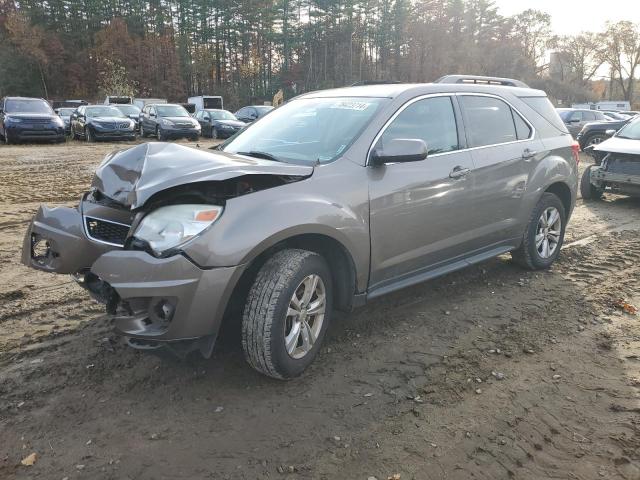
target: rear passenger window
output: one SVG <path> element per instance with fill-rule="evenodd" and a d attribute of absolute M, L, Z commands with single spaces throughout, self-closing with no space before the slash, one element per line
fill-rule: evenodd
<path fill-rule="evenodd" d="M 527 138 L 531 135 L 531 130 L 524 120 L 505 102 L 497 98 L 480 96 L 460 95 L 460 99 L 462 107 L 465 113 L 465 127 L 467 134 L 467 138 L 470 147 L 477 147 L 505 143 Z"/>
<path fill-rule="evenodd" d="M 450 96 L 428 98 L 416 101 L 403 110 L 393 121 L 384 132 L 377 144 L 379 146 L 392 139 L 421 139 L 426 143 L 429 154 L 443 153 L 459 149 L 457 129 L 454 111 Z"/>

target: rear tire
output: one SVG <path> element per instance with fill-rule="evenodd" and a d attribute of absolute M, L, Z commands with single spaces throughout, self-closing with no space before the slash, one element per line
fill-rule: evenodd
<path fill-rule="evenodd" d="M 580 190 L 583 200 L 597 200 L 601 199 L 604 193 L 603 189 L 598 188 L 591 183 L 591 166 L 589 166 L 584 172 L 581 178 L 580 185 Z"/>
<path fill-rule="evenodd" d="M 511 252 L 513 260 L 523 267 L 532 270 L 547 269 L 554 263 L 560 253 L 564 237 L 566 224 L 566 213 L 563 203 L 555 194 L 546 192 L 542 195 L 532 212 L 525 232 L 522 245 L 518 249 Z M 555 214 L 559 216 L 558 220 L 550 216 Z M 550 224 L 545 227 L 545 223 Z"/>
<path fill-rule="evenodd" d="M 242 320 L 242 344 L 246 360 L 256 370 L 268 376 L 279 379 L 289 379 L 301 374 L 317 356 L 331 318 L 332 296 L 332 276 L 324 258 L 313 252 L 297 249 L 287 249 L 276 253 L 262 266 L 255 279 L 247 297 Z"/>

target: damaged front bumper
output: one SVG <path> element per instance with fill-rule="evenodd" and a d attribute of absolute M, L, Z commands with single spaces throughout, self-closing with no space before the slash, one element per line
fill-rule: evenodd
<path fill-rule="evenodd" d="M 142 250 L 127 250 L 123 248 L 122 231 L 128 232 L 133 219 L 130 211 L 102 206 L 88 201 L 85 197 L 77 209 L 64 207 L 54 208 L 40 207 L 27 231 L 23 246 L 22 260 L 25 265 L 48 272 L 69 274 L 97 300 L 107 305 L 107 311 L 113 315 L 116 332 L 128 337 L 130 345 L 140 348 L 152 348 L 168 342 L 209 338 L 204 349 L 201 343 L 195 346 L 206 354 L 210 352 L 234 285 L 244 270 L 243 266 L 212 268 L 201 268 L 183 255 L 179 254 L 166 258 L 157 258 Z M 94 226 L 100 222 L 108 222 L 107 226 Z"/>
<path fill-rule="evenodd" d="M 617 171 L 611 171 L 606 165 L 592 167 L 590 174 L 590 182 L 596 187 L 602 189 L 608 188 L 614 193 L 618 193 L 633 196 L 640 196 L 640 174 L 636 174 Z M 638 164 L 640 173 L 640 161 Z"/>

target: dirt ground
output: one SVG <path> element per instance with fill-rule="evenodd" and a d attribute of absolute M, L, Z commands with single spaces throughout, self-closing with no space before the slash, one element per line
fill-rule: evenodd
<path fill-rule="evenodd" d="M 302 378 L 284 383 L 263 377 L 245 365 L 238 340 L 232 333 L 222 337 L 211 360 L 195 358 L 181 361 L 169 356 L 136 352 L 119 343 L 100 305 L 93 302 L 67 277 L 36 272 L 18 264 L 21 242 L 28 220 L 41 202 L 74 204 L 88 185 L 94 168 L 115 144 L 69 144 L 58 146 L 0 146 L 0 478 L 86 479 L 388 479 L 640 479 L 640 315 L 623 312 L 620 300 L 640 306 L 640 201 L 608 195 L 603 202 L 579 203 L 570 224 L 561 260 L 548 272 L 526 272 L 513 265 L 506 256 L 382 298 L 351 314 L 336 317 L 321 356 Z M 37 454 L 33 466 L 20 465 L 31 452 Z"/>

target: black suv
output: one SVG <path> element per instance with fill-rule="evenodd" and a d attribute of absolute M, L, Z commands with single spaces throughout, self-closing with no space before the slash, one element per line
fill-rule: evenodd
<path fill-rule="evenodd" d="M 159 141 L 178 138 L 187 138 L 191 140 L 196 140 L 200 137 L 201 127 L 198 121 L 191 117 L 187 111 L 183 106 L 176 104 L 151 104 L 144 107 L 140 116 L 140 133 L 143 138 L 149 135 L 155 135 Z"/>
<path fill-rule="evenodd" d="M 617 131 L 623 126 L 628 123 L 631 118 L 625 120 L 611 121 L 603 121 L 591 122 L 584 125 L 576 137 L 581 149 L 584 150 L 590 146 L 598 144 L 610 137 L 612 133 L 610 130 Z"/>
<path fill-rule="evenodd" d="M 45 140 L 59 142 L 65 142 L 65 125 L 62 119 L 58 116 L 44 99 L 21 97 L 5 97 L 0 104 L 0 136 L 6 144 L 27 140 Z"/>

